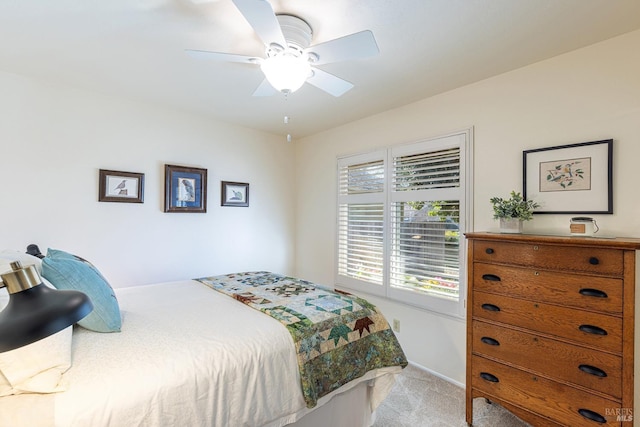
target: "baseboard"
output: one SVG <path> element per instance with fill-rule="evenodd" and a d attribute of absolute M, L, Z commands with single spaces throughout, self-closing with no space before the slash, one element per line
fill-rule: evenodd
<path fill-rule="evenodd" d="M 465 384 L 443 375 L 437 372 L 409 360 L 409 364 L 418 369 L 425 371 L 430 374 L 433 375 L 450 383 L 464 389 L 465 388 Z"/>

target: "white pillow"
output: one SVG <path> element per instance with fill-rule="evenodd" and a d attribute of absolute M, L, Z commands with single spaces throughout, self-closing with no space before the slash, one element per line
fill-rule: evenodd
<path fill-rule="evenodd" d="M 0 353 L 0 397 L 9 395 L 27 393 L 53 393 L 66 390 L 66 383 L 62 375 L 71 367 L 71 348 L 73 327 L 71 326 L 53 335 L 23 347 L 9 351 Z"/>

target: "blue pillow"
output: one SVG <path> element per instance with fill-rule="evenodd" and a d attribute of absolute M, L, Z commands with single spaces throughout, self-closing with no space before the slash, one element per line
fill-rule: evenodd
<path fill-rule="evenodd" d="M 91 313 L 77 323 L 87 329 L 98 332 L 117 332 L 121 330 L 122 320 L 118 302 L 113 289 L 99 271 L 89 262 L 81 258 L 63 251 L 52 249 L 48 249 L 46 257 L 42 259 L 42 276 L 50 282 L 56 289 L 70 289 L 83 292 L 89 297 L 94 307 Z"/>

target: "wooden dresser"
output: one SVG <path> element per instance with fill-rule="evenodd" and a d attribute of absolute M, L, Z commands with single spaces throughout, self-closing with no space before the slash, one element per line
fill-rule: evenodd
<path fill-rule="evenodd" d="M 634 320 L 637 251 L 640 247 L 640 239 L 615 239 L 488 233 L 468 233 L 467 367 L 466 384 L 466 421 L 471 426 L 473 421 L 473 398 L 483 397 L 503 406 L 525 421 L 535 426 L 633 426 L 634 415 L 640 420 L 640 413 L 634 414 Z"/>

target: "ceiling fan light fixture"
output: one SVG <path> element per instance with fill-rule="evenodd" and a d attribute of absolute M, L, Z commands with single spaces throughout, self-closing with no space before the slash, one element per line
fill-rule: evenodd
<path fill-rule="evenodd" d="M 311 68 L 309 63 L 304 55 L 298 56 L 286 51 L 268 57 L 261 63 L 261 69 L 269 83 L 277 90 L 282 92 L 289 93 L 294 92 L 300 88 L 311 74 Z"/>
<path fill-rule="evenodd" d="M 231 0 L 253 29 L 266 48 L 264 57 L 257 57 L 228 53 L 193 50 L 186 50 L 191 56 L 208 58 L 220 61 L 260 65 L 265 78 L 252 95 L 257 97 L 270 96 L 277 90 L 286 94 L 298 90 L 305 82 L 335 97 L 341 96 L 354 87 L 352 83 L 315 67 L 321 65 L 354 59 L 367 58 L 378 54 L 379 50 L 372 32 L 369 29 L 312 45 L 313 32 L 310 24 L 298 16 L 286 14 L 276 14 L 268 0 Z"/>

